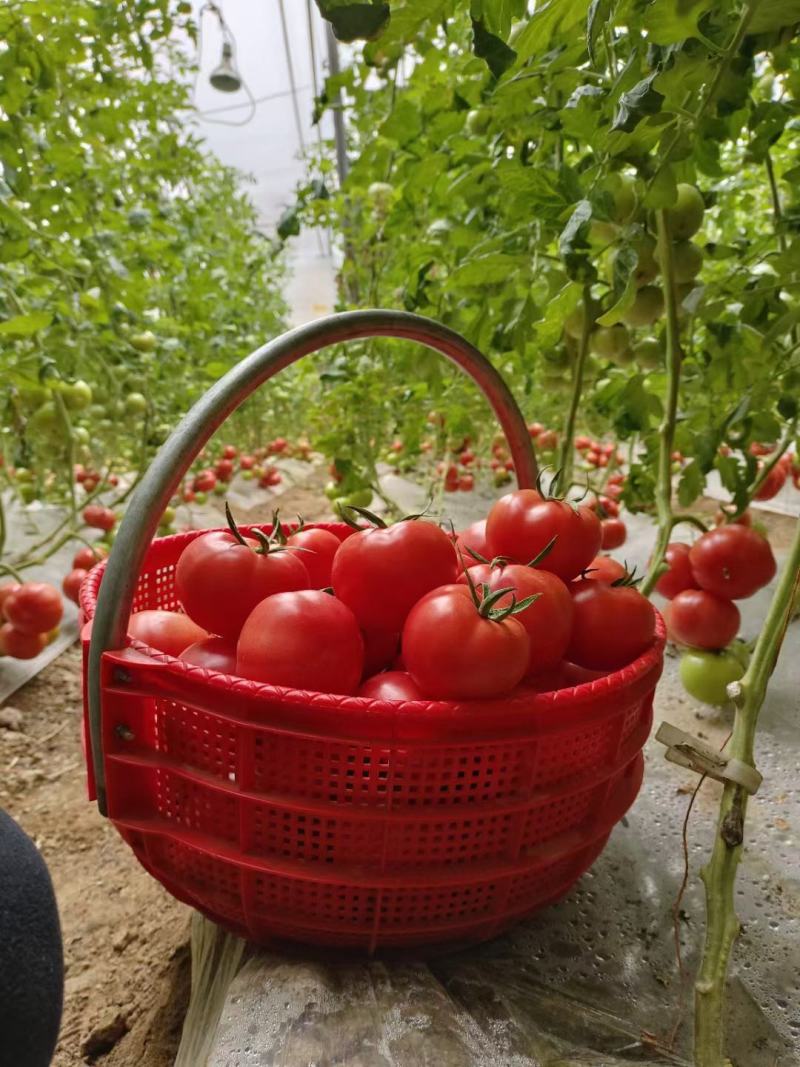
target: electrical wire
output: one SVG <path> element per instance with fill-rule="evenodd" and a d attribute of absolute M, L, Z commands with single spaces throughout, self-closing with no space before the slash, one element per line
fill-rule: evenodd
<path fill-rule="evenodd" d="M 204 112 L 196 111 L 196 115 L 201 121 L 209 123 L 230 126 L 244 126 L 251 122 L 257 112 L 257 103 L 247 83 L 242 74 L 238 72 L 241 83 L 241 87 L 248 97 L 247 101 L 240 104 Z M 207 11 L 217 16 L 224 44 L 229 44 L 234 58 L 237 52 L 237 44 L 235 36 L 225 20 L 221 8 L 212 0 L 207 0 L 201 7 L 198 14 L 198 39 L 197 48 L 198 54 L 196 71 L 192 94 L 192 100 L 196 102 L 196 96 L 203 51 L 203 35 L 202 30 L 203 16 Z M 244 106 L 250 107 L 249 113 L 243 120 L 229 120 L 212 118 L 207 116 L 215 113 Z"/>

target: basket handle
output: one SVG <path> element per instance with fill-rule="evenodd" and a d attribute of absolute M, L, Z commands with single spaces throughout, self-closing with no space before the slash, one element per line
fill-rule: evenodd
<path fill-rule="evenodd" d="M 471 344 L 454 331 L 434 321 L 411 313 L 391 310 L 363 310 L 330 315 L 287 332 L 250 354 L 214 384 L 184 417 L 161 448 L 134 493 L 122 521 L 104 573 L 97 600 L 87 666 L 87 693 L 92 756 L 100 813 L 107 814 L 101 730 L 101 660 L 104 652 L 125 647 L 127 624 L 140 570 L 164 509 L 200 449 L 226 419 L 256 388 L 292 363 L 327 346 L 353 339 L 395 337 L 416 341 L 448 358 L 475 381 L 491 404 L 508 441 L 520 488 L 533 487 L 538 471 L 532 444 L 522 415 L 508 387 L 494 366 Z"/>

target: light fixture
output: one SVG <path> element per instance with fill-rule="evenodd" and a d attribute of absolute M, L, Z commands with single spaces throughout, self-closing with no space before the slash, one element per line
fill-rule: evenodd
<path fill-rule="evenodd" d="M 210 84 L 216 89 L 223 92 L 237 92 L 242 86 L 242 80 L 235 64 L 232 42 L 224 39 L 222 49 L 222 57 L 220 63 L 210 74 Z"/>

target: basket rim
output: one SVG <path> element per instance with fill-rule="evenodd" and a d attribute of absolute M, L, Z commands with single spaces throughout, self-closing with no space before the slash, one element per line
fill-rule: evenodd
<path fill-rule="evenodd" d="M 466 700 L 452 701 L 436 699 L 393 700 L 328 693 L 272 685 L 185 662 L 130 637 L 127 647 L 169 671 L 172 676 L 207 683 L 212 689 L 236 692 L 282 704 L 338 713 L 347 712 L 392 711 L 424 712 L 427 718 L 449 717 L 456 713 L 484 713 L 502 707 L 504 714 L 519 712 L 528 716 L 537 708 L 550 711 L 623 692 L 657 668 L 660 672 L 666 639 L 666 627 L 660 612 L 655 607 L 656 631 L 653 643 L 632 662 L 597 679 L 561 689 L 543 691 L 527 687 L 512 695 L 485 700 Z M 99 588 L 107 561 L 103 559 L 89 571 L 80 589 L 80 606 L 86 623 L 93 618 Z M 228 528 L 218 527 L 183 532 L 154 539 L 153 543 L 160 546 L 187 544 L 198 536 Z M 351 529 L 344 524 L 320 522 L 307 525 L 340 534 Z M 245 533 L 254 528 L 271 530 L 271 523 L 241 524 L 240 529 Z M 281 524 L 288 532 L 297 524 Z"/>

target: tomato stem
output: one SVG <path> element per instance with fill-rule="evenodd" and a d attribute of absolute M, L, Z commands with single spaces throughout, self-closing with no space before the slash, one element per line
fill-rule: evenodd
<path fill-rule="evenodd" d="M 742 849 L 748 794 L 739 784 L 726 782 L 720 804 L 717 831 L 710 860 L 701 873 L 706 895 L 706 933 L 702 959 L 695 985 L 695 1064 L 699 1067 L 718 1067 L 724 1062 L 724 998 L 727 972 L 734 944 L 741 928 L 735 910 L 735 882 Z M 759 715 L 791 616 L 794 599 L 800 586 L 800 525 L 798 521 L 789 555 L 781 575 L 744 678 L 728 686 L 735 708 L 733 735 L 726 751 L 729 756 L 754 768 L 754 742 Z"/>
<path fill-rule="evenodd" d="M 225 506 L 225 513 L 227 524 L 231 532 L 237 541 L 242 545 L 246 544 L 245 540 L 240 531 L 231 511 L 228 501 L 226 499 Z"/>
<path fill-rule="evenodd" d="M 589 344 L 589 339 L 594 323 L 594 317 L 591 311 L 592 304 L 590 284 L 586 284 L 583 289 L 582 301 L 584 310 L 583 323 L 577 356 L 573 365 L 570 403 L 565 420 L 559 456 L 559 471 L 556 477 L 556 486 L 563 494 L 568 491 L 572 483 L 574 468 L 574 437 L 577 414 L 583 387 L 584 373 Z"/>

